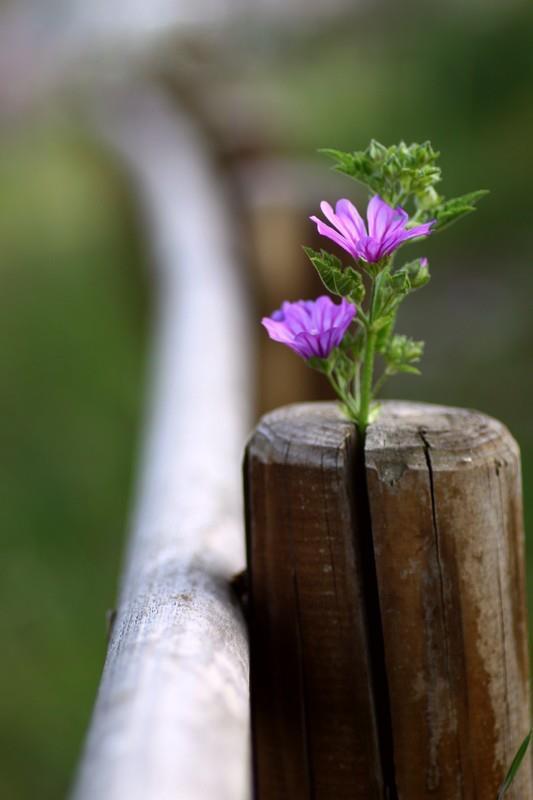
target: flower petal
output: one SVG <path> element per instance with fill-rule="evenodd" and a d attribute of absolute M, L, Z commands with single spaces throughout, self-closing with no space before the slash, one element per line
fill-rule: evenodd
<path fill-rule="evenodd" d="M 267 331 L 269 336 L 272 340 L 280 342 L 288 345 L 293 340 L 294 336 L 293 335 L 284 322 L 274 320 L 268 317 L 263 317 L 261 323 Z"/>
<path fill-rule="evenodd" d="M 431 228 L 435 221 L 432 221 L 412 228 L 395 231 L 383 241 L 384 254 L 387 255 L 392 252 L 400 246 L 406 241 L 416 238 L 420 238 L 428 236 L 431 232 Z"/>
<path fill-rule="evenodd" d="M 337 314 L 336 324 L 342 328 L 344 327 L 343 334 L 355 317 L 357 312 L 356 306 L 343 297 Z"/>
<path fill-rule="evenodd" d="M 338 232 L 315 216 L 311 216 L 310 219 L 316 223 L 318 232 L 321 235 L 325 236 L 334 242 L 353 256 L 355 252 L 355 245 Z"/>
<path fill-rule="evenodd" d="M 356 243 L 360 237 L 367 236 L 367 232 L 364 221 L 356 208 L 348 199 L 340 199 L 336 205 L 336 213 L 337 217 L 341 222 L 352 240 Z"/>
<path fill-rule="evenodd" d="M 384 249 L 381 243 L 376 239 L 370 236 L 361 239 L 358 244 L 357 253 L 358 257 L 364 260 L 368 263 L 374 263 L 380 260 L 384 254 Z"/>
<path fill-rule="evenodd" d="M 320 206 L 321 211 L 329 222 L 338 230 L 338 219 L 336 214 L 331 205 L 326 201 L 321 201 Z"/>
<path fill-rule="evenodd" d="M 428 222 L 414 227 L 406 230 L 407 235 L 408 233 L 408 238 L 415 238 L 427 236 L 432 232 L 432 227 L 437 221 L 433 219 Z"/>
<path fill-rule="evenodd" d="M 371 198 L 367 209 L 368 231 L 368 235 L 373 238 L 379 240 L 386 234 L 387 230 L 397 219 L 396 210 L 390 206 L 377 195 Z"/>
<path fill-rule="evenodd" d="M 324 295 L 313 301 L 284 302 L 281 308 L 270 317 L 263 318 L 262 323 L 271 338 L 286 345 L 305 359 L 315 356 L 326 358 L 334 347 L 338 346 L 356 313 L 356 307 L 344 297 L 338 305 L 328 296 Z"/>
<path fill-rule="evenodd" d="M 285 325 L 292 334 L 294 336 L 303 330 L 309 330 L 312 315 L 312 311 L 305 301 L 298 301 L 293 303 L 285 302 L 282 306 L 284 314 Z"/>
<path fill-rule="evenodd" d="M 306 331 L 303 331 L 296 336 L 293 345 L 294 345 L 293 349 L 297 350 L 304 358 L 309 358 L 315 356 L 322 357 L 326 357 L 321 349 L 319 340 L 320 334 L 313 334 Z"/>

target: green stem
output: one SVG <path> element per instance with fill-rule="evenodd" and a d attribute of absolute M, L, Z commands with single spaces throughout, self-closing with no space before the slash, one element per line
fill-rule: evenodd
<path fill-rule="evenodd" d="M 360 390 L 358 422 L 359 428 L 363 436 L 368 425 L 372 395 L 375 354 L 377 334 L 373 327 L 376 316 L 379 303 L 379 296 L 383 277 L 385 270 L 378 275 L 373 283 L 366 333 L 366 340 L 363 355 L 363 365 Z"/>
<path fill-rule="evenodd" d="M 376 382 L 373 389 L 373 396 L 376 397 L 383 386 L 390 374 L 387 368 L 380 377 Z"/>
<path fill-rule="evenodd" d="M 351 397 L 350 392 L 342 386 L 341 382 L 337 380 L 333 372 L 327 372 L 325 374 L 338 398 L 342 401 L 354 422 L 358 422 L 357 409 L 353 397 Z"/>
<path fill-rule="evenodd" d="M 372 396 L 372 388 L 374 368 L 375 350 L 377 334 L 370 325 L 367 331 L 361 382 L 361 390 L 359 412 L 359 425 L 360 431 L 364 434 L 368 425 L 370 407 Z"/>
<path fill-rule="evenodd" d="M 355 399 L 355 405 L 357 408 L 358 398 L 360 397 L 361 375 L 361 364 L 359 361 L 356 365 L 353 383 L 353 396 Z"/>
<path fill-rule="evenodd" d="M 344 404 L 350 413 L 355 422 L 358 418 L 357 413 L 357 409 L 351 396 L 341 385 L 339 381 L 337 381 L 333 373 L 327 373 L 327 377 L 332 387 L 339 398 Z"/>

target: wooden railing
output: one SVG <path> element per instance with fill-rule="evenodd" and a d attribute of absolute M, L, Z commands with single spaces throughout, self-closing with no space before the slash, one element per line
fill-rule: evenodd
<path fill-rule="evenodd" d="M 136 88 L 133 94 L 114 97 L 104 116 L 104 135 L 128 168 L 143 212 L 156 277 L 155 324 L 147 424 L 136 501 L 117 608 L 94 714 L 72 796 L 78 800 L 244 800 L 249 796 L 248 646 L 242 614 L 230 590 L 231 578 L 244 567 L 244 539 L 241 506 L 240 462 L 251 419 L 251 358 L 246 303 L 242 293 L 232 209 L 201 132 L 187 116 L 156 90 Z"/>

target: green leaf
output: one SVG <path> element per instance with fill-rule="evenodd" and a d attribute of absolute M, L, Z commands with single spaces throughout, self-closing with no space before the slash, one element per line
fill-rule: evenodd
<path fill-rule="evenodd" d="M 346 174 L 350 174 L 354 168 L 354 154 L 330 148 L 322 148 L 318 150 L 318 152 L 327 156 L 336 162 L 334 168 L 337 171 L 342 172 Z"/>
<path fill-rule="evenodd" d="M 406 373 L 418 375 L 422 375 L 420 369 L 408 364 L 401 364 L 396 367 L 396 372 L 401 373 Z"/>
<path fill-rule="evenodd" d="M 388 316 L 387 324 L 378 331 L 376 339 L 376 350 L 378 353 L 385 354 L 388 349 L 391 339 L 394 327 L 396 317 L 396 313 L 393 313 Z"/>
<path fill-rule="evenodd" d="M 405 264 L 398 270 L 396 274 L 403 273 L 407 275 L 409 282 L 409 290 L 416 290 L 423 287 L 429 282 L 430 278 L 429 270 L 427 264 L 421 264 L 422 259 L 419 258 Z"/>
<path fill-rule="evenodd" d="M 400 269 L 388 276 L 387 287 L 395 296 L 404 296 L 409 293 L 411 286 L 411 281 L 408 272 L 404 269 Z"/>
<path fill-rule="evenodd" d="M 392 273 L 384 273 L 381 281 L 378 306 L 375 311 L 376 317 L 373 324 L 375 330 L 379 330 L 381 326 L 381 318 L 390 319 L 391 314 L 394 314 L 403 298 L 407 296 L 411 290 L 411 281 L 409 275 L 406 270 L 402 269 Z"/>
<path fill-rule="evenodd" d="M 472 192 L 471 192 L 457 198 L 455 198 L 450 202 L 461 202 L 465 204 L 471 205 L 475 205 L 481 198 L 489 194 L 491 192 L 486 189 L 482 189 Z"/>
<path fill-rule="evenodd" d="M 378 333 L 389 326 L 393 322 L 394 318 L 394 314 L 388 314 L 388 315 L 380 317 L 374 321 L 372 325 L 374 332 Z"/>
<path fill-rule="evenodd" d="M 411 196 L 424 197 L 441 178 L 441 170 L 435 163 L 440 155 L 434 150 L 429 142 L 407 144 L 403 142 L 388 147 L 372 139 L 366 150 L 349 153 L 332 149 L 320 150 L 335 162 L 334 169 L 359 181 L 393 205 L 403 202 Z"/>
<path fill-rule="evenodd" d="M 335 355 L 333 363 L 333 367 L 335 371 L 336 376 L 345 382 L 352 380 L 357 366 L 352 357 L 340 347 L 334 351 Z"/>
<path fill-rule="evenodd" d="M 332 293 L 346 298 L 359 305 L 364 298 L 365 292 L 364 284 L 360 273 L 351 267 L 343 267 L 342 262 L 334 255 L 323 250 L 319 252 L 304 246 L 304 250 L 317 271 L 325 287 Z"/>
<path fill-rule="evenodd" d="M 501 784 L 498 795 L 497 800 L 503 800 L 503 799 L 511 785 L 522 763 L 527 751 L 533 735 L 533 729 L 531 729 L 520 745 L 502 784 Z"/>
<path fill-rule="evenodd" d="M 406 144 L 404 141 L 387 147 L 373 139 L 366 149 L 361 151 L 345 152 L 334 149 L 324 149 L 319 151 L 333 160 L 335 170 L 356 180 L 368 187 L 372 193 L 378 194 L 391 205 L 401 205 L 414 204 L 417 222 L 423 222 L 433 218 L 437 220 L 435 230 L 442 230 L 463 216 L 475 210 L 475 205 L 488 191 L 481 190 L 448 200 L 438 194 L 435 187 L 441 180 L 441 171 L 437 163 L 440 154 L 434 150 L 430 142 Z"/>
<path fill-rule="evenodd" d="M 400 303 L 409 293 L 418 289 L 425 285 L 430 280 L 429 271 L 427 265 L 422 263 L 420 258 L 406 264 L 393 273 L 385 273 L 381 281 L 380 298 L 377 310 L 377 319 L 374 323 L 375 330 L 379 330 L 380 317 L 388 317 L 396 311 Z"/>
<path fill-rule="evenodd" d="M 306 360 L 306 364 L 310 367 L 314 369 L 323 374 L 328 374 L 330 367 L 328 359 L 317 357 L 311 357 Z"/>
<path fill-rule="evenodd" d="M 339 346 L 340 349 L 354 361 L 359 361 L 365 344 L 365 336 L 362 330 L 359 329 L 355 332 L 348 330 L 345 334 Z"/>
<path fill-rule="evenodd" d="M 391 371 L 398 372 L 414 372 L 418 375 L 418 371 L 411 365 L 421 360 L 425 344 L 421 341 L 416 341 L 404 335 L 394 335 L 391 339 L 388 347 L 384 355 L 387 363 Z"/>
<path fill-rule="evenodd" d="M 457 221 L 460 218 L 476 210 L 476 203 L 483 197 L 488 194 L 488 190 L 480 190 L 478 191 L 469 193 L 460 197 L 444 201 L 431 212 L 436 220 L 435 230 L 441 230 Z M 426 215 L 431 217 L 431 214 Z"/>

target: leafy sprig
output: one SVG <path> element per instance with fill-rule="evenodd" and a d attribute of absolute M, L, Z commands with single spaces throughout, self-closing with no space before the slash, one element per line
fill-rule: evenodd
<path fill-rule="evenodd" d="M 435 230 L 442 230 L 467 214 L 475 211 L 477 202 L 487 194 L 487 190 L 479 190 L 451 199 L 447 199 L 436 191 L 435 187 L 442 179 L 441 169 L 437 164 L 440 153 L 434 150 L 430 142 L 406 144 L 404 141 L 387 147 L 373 139 L 366 149 L 349 153 L 333 149 L 322 149 L 321 152 L 333 159 L 335 170 L 352 178 L 368 187 L 373 193 L 378 194 L 390 205 L 410 207 L 414 214 L 413 221 L 421 222 L 436 218 Z"/>
<path fill-rule="evenodd" d="M 309 247 L 303 247 L 304 251 L 317 271 L 326 289 L 332 294 L 347 298 L 356 305 L 360 305 L 365 298 L 365 288 L 361 274 L 352 267 L 344 267 L 340 259 L 336 256 L 324 250 L 316 251 Z"/>
<path fill-rule="evenodd" d="M 340 398 L 346 412 L 363 431 L 380 409 L 376 398 L 388 378 L 399 373 L 420 374 L 419 365 L 425 344 L 394 332 L 398 311 L 404 299 L 427 284 L 430 278 L 427 258 L 417 258 L 395 268 L 394 253 L 376 260 L 354 257 L 355 265 L 346 265 L 335 255 L 323 249 L 318 251 L 306 246 L 305 251 L 327 290 L 331 293 L 347 299 L 357 307 L 356 331 L 346 334 L 340 345 L 325 359 L 312 358 L 307 362 L 326 376 Z M 401 206 L 412 213 L 406 229 L 435 220 L 433 230 L 441 230 L 475 209 L 476 204 L 487 191 L 481 190 L 448 200 L 435 189 L 443 177 L 438 163 L 439 155 L 430 142 L 385 146 L 373 139 L 365 150 L 350 152 L 328 149 L 320 151 L 333 159 L 335 170 L 358 181 L 392 207 Z M 374 368 L 376 357 L 382 359 L 381 375 L 375 381 Z"/>

